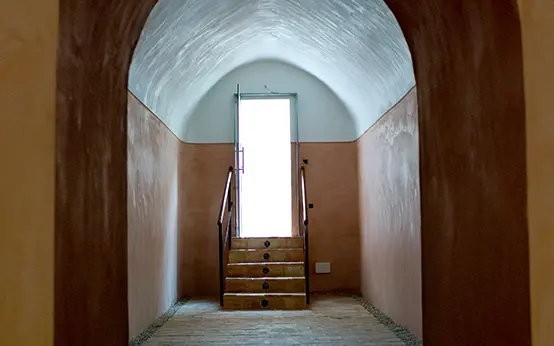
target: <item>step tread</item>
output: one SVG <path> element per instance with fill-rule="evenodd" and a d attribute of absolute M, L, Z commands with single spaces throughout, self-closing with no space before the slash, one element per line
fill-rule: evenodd
<path fill-rule="evenodd" d="M 304 293 L 224 293 L 224 297 L 225 296 L 231 297 L 229 296 L 238 297 L 304 297 L 307 295 Z"/>
<path fill-rule="evenodd" d="M 286 265 L 304 265 L 304 262 L 240 262 L 236 263 L 229 263 L 226 265 L 231 266 L 265 266 Z"/>
<path fill-rule="evenodd" d="M 304 238 L 300 237 L 261 237 L 259 238 L 233 238 L 231 244 L 232 250 L 239 249 L 266 249 L 270 250 L 289 249 L 304 249 Z M 265 246 L 267 242 L 270 242 L 269 246 Z"/>
<path fill-rule="evenodd" d="M 299 236 L 293 236 L 289 237 L 232 237 L 232 240 L 239 239 L 243 239 L 247 240 L 249 239 L 256 240 L 265 239 L 269 240 L 286 239 L 302 239 L 305 237 Z"/>
<path fill-rule="evenodd" d="M 249 281 L 276 281 L 295 280 L 303 280 L 306 278 L 304 277 L 297 277 L 290 276 L 286 277 L 227 277 L 226 280 Z"/>
<path fill-rule="evenodd" d="M 230 252 L 265 252 L 270 251 L 268 252 L 277 251 L 296 251 L 300 252 L 303 251 L 303 248 L 244 248 L 242 249 L 231 249 Z"/>

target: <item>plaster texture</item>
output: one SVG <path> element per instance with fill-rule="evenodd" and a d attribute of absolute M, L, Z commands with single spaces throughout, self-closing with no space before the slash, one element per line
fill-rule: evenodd
<path fill-rule="evenodd" d="M 130 71 L 129 88 L 138 98 L 156 113 L 180 139 L 185 140 L 187 123 L 201 98 L 224 76 L 244 64 L 265 59 L 279 60 L 299 68 L 316 77 L 329 87 L 344 103 L 351 114 L 358 137 L 404 95 L 415 83 L 410 53 L 405 39 L 393 14 L 382 0 L 347 0 L 343 1 L 327 0 L 231 0 L 227 1 L 209 0 L 164 0 L 157 3 L 147 21 L 135 52 Z M 227 91 L 230 95 L 236 91 L 234 87 Z"/>
<path fill-rule="evenodd" d="M 360 216 L 361 270 L 361 289 L 363 296 L 380 310 L 421 338 L 422 334 L 422 291 L 420 189 L 419 183 L 418 128 L 417 97 L 415 87 L 394 107 L 357 141 L 359 161 L 358 165 Z"/>
<path fill-rule="evenodd" d="M 284 93 L 289 92 L 297 93 L 297 97 L 291 100 L 291 139 L 295 140 L 298 128 L 298 137 L 300 142 L 353 142 L 357 137 L 355 125 L 349 112 L 343 103 L 329 87 L 322 83 L 318 78 L 290 65 L 271 60 L 264 60 L 241 66 L 228 74 L 219 81 L 205 95 L 199 103 L 186 125 L 184 141 L 195 143 L 234 143 L 235 102 L 232 90 L 236 90 L 236 84 L 240 83 L 241 89 L 256 93 L 267 92 L 263 86 L 267 85 L 270 90 Z M 298 114 L 298 127 L 295 125 Z"/>
<path fill-rule="evenodd" d="M 54 172 L 55 168 L 54 153 L 56 106 L 55 100 L 56 74 L 56 50 L 58 39 L 58 9 L 56 0 L 9 0 L 0 2 L 0 103 L 2 107 L 0 118 L 0 337 L 1 346 L 35 345 L 40 346 L 53 346 L 54 306 Z"/>

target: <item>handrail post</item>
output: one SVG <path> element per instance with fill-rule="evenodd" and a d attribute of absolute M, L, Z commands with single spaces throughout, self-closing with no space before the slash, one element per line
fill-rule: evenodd
<path fill-rule="evenodd" d="M 231 212 L 232 210 L 233 205 L 232 198 L 232 190 L 230 187 L 228 190 L 228 212 Z M 228 174 L 232 175 L 232 172 L 231 172 Z"/>
<path fill-rule="evenodd" d="M 232 215 L 233 214 L 229 213 L 228 218 L 226 231 L 225 235 L 226 233 L 227 250 L 229 251 L 231 250 L 232 232 Z"/>
<path fill-rule="evenodd" d="M 310 302 L 310 281 L 309 277 L 310 273 L 309 252 L 309 237 L 308 224 L 308 220 L 305 220 L 303 229 L 304 235 L 304 252 L 305 256 L 304 260 L 305 260 L 305 275 L 306 297 L 306 302 L 309 306 Z"/>
<path fill-rule="evenodd" d="M 223 247 L 224 247 L 222 235 L 222 223 L 218 221 L 218 231 L 219 253 L 219 274 L 220 288 L 219 286 L 220 294 L 220 306 L 223 306 L 224 302 L 223 303 L 224 289 L 224 281 L 223 254 Z"/>
<path fill-rule="evenodd" d="M 228 188 L 228 217 L 229 219 L 227 225 L 227 231 L 229 234 L 228 238 L 226 239 L 229 251 L 231 249 L 232 229 L 232 220 L 233 216 L 232 212 L 234 204 L 233 205 L 232 194 L 232 188 Z M 231 176 L 232 181 L 233 171 L 230 167 L 229 175 Z"/>
<path fill-rule="evenodd" d="M 302 192 L 302 209 L 301 207 L 302 215 L 302 228 L 304 240 L 304 258 L 305 268 L 304 272 L 305 278 L 306 302 L 309 306 L 310 302 L 310 273 L 309 250 L 309 229 L 308 208 L 306 186 L 305 169 L 303 166 L 300 171 L 300 181 Z"/>
<path fill-rule="evenodd" d="M 231 221 L 231 215 L 233 206 L 232 203 L 231 185 L 234 171 L 233 166 L 229 167 L 220 209 L 217 223 L 218 227 L 218 241 L 219 245 L 218 248 L 219 262 L 220 306 L 224 306 L 224 291 L 225 287 L 224 280 L 225 280 L 224 273 L 224 255 L 225 241 L 228 240 L 230 249 L 230 228 L 229 224 Z M 226 208 L 227 210 L 229 219 L 227 223 L 227 229 L 225 235 L 223 233 L 223 224 Z"/>

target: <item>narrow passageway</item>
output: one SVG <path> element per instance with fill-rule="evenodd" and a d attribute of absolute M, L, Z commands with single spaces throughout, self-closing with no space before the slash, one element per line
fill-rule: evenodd
<path fill-rule="evenodd" d="M 371 345 L 396 346 L 418 344 L 402 340 L 394 334 L 390 327 L 382 324 L 356 298 L 344 296 L 316 296 L 310 310 L 290 311 L 221 311 L 216 300 L 192 300 L 186 303 L 151 337 L 141 344 L 150 346 L 175 345 L 344 345 Z"/>
<path fill-rule="evenodd" d="M 420 214 L 417 93 L 410 50 L 399 23 L 384 1 L 309 0 L 298 2 L 257 0 L 246 6 L 244 1 L 191 0 L 157 2 L 143 26 L 128 73 L 128 214 L 129 339 L 134 339 L 181 297 L 219 297 L 226 309 L 303 309 L 310 304 L 311 292 L 358 293 L 421 339 L 422 334 Z M 280 246 L 277 238 L 291 237 L 298 237 L 296 246 Z M 292 340 L 318 338 L 306 327 L 306 333 L 293 334 Z M 257 238 L 254 245 L 237 246 L 237 238 Z M 359 338 L 372 341 L 371 322 Z M 330 335 L 344 335 L 316 320 L 313 327 L 330 328 Z M 227 332 L 241 333 L 243 325 L 237 324 Z"/>
<path fill-rule="evenodd" d="M 499 6 L 493 1 L 300 0 L 178 0 L 108 1 L 52 0 L 35 5 L 0 5 L 11 18 L 6 27 L 12 34 L 0 55 L 7 57 L 5 84 L 7 126 L 0 137 L 5 139 L 7 200 L 0 208 L 4 264 L 0 296 L 5 297 L 0 321 L 10 321 L 1 345 L 126 345 L 167 311 L 180 297 L 220 296 L 244 299 L 233 307 L 274 309 L 269 297 L 281 299 L 289 283 L 291 300 L 304 292 L 306 305 L 311 292 L 356 292 L 431 346 L 486 345 L 531 346 L 531 337 L 550 346 L 544 315 L 549 307 L 547 248 L 549 226 L 539 216 L 550 204 L 534 191 L 552 191 L 544 184 L 548 166 L 535 167 L 534 162 L 554 162 L 543 155 L 547 125 L 537 113 L 550 108 L 534 106 L 550 90 L 541 82 L 528 89 L 529 71 L 544 76 L 544 59 L 529 59 L 535 47 L 548 46 L 534 35 L 522 40 L 521 28 L 535 21 L 530 12 L 550 13 L 546 7 L 526 5 L 531 0 L 511 1 Z M 301 251 L 267 246 L 227 247 L 236 257 L 222 255 L 221 201 L 234 195 L 221 192 L 229 172 L 244 170 L 238 159 L 240 101 L 245 94 L 268 95 L 296 94 L 297 106 L 291 106 L 291 176 L 303 171 L 308 187 L 299 204 L 300 193 L 292 194 L 293 214 L 295 238 L 306 226 Z M 319 300 L 308 311 L 275 313 L 205 311 L 173 318 L 158 333 L 169 338 L 157 344 L 193 344 L 206 335 L 215 339 L 202 344 L 240 343 L 239 337 L 251 332 L 251 342 L 325 344 L 322 333 L 338 338 L 327 344 L 383 344 L 370 337 L 377 326 L 367 316 L 346 318 L 336 306 L 321 314 Z M 238 213 L 227 218 L 225 238 L 240 236 Z M 236 207 L 240 211 L 240 190 L 234 182 Z M 28 59 L 41 51 L 38 63 Z M 258 203 L 273 212 L 271 203 Z M 290 183 L 298 192 L 299 180 Z M 166 330 L 177 323 L 181 329 Z"/>

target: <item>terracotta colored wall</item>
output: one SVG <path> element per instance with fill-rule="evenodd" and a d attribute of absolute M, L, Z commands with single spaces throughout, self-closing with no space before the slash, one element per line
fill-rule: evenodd
<path fill-rule="evenodd" d="M 314 203 L 314 208 L 309 210 L 311 285 L 311 291 L 343 291 L 360 292 L 360 239 L 358 209 L 357 150 L 356 143 L 300 143 L 300 159 L 309 159 L 306 168 L 306 175 L 308 203 Z M 315 262 L 331 262 L 331 274 L 315 274 Z"/>
<path fill-rule="evenodd" d="M 178 239 L 180 216 L 180 212 L 185 206 L 179 204 L 180 176 L 178 170 L 180 142 L 167 128 L 164 124 L 130 93 L 128 103 L 128 219 L 128 289 L 130 338 L 134 337 L 161 315 L 177 300 Z"/>
<path fill-rule="evenodd" d="M 554 119 L 553 111 L 554 107 L 554 27 L 554 1 L 521 0 L 520 5 L 523 34 L 525 73 L 526 103 L 528 194 L 529 228 L 530 238 L 532 318 L 533 328 L 533 346 L 548 346 L 552 344 L 552 329 L 554 325 L 554 277 L 552 268 L 554 261 Z"/>
<path fill-rule="evenodd" d="M 362 271 L 361 275 L 363 296 L 398 323 L 405 326 L 420 337 L 422 336 L 421 273 L 421 233 L 417 108 L 417 91 L 413 88 L 409 93 L 358 140 L 360 201 Z"/>
<path fill-rule="evenodd" d="M 186 206 L 185 210 L 181 210 L 183 214 L 183 221 L 179 240 L 180 248 L 179 270 L 180 276 L 180 292 L 186 295 L 197 296 L 215 296 L 219 294 L 217 220 L 225 183 L 228 167 L 234 165 L 233 144 L 205 144 L 201 145 L 182 143 L 181 148 L 179 166 L 181 181 L 185 182 L 180 190 L 181 204 Z"/>
<path fill-rule="evenodd" d="M 28 345 L 45 346 L 53 344 L 54 238 L 54 182 L 55 90 L 56 84 L 55 71 L 58 30 L 58 0 L 8 0 L 0 2 L 0 103 L 2 107 L 0 118 L 0 227 L 0 344 L 5 346 Z"/>
<path fill-rule="evenodd" d="M 309 196 L 310 202 L 316 206 L 310 214 L 312 234 L 311 241 L 311 261 L 332 261 L 332 275 L 313 275 L 313 289 L 319 291 L 341 290 L 359 292 L 359 241 L 358 218 L 356 147 L 355 143 L 303 143 L 300 150 L 302 157 L 308 158 L 307 176 L 310 191 Z M 180 246 L 180 293 L 196 296 L 213 296 L 218 294 L 217 220 L 227 169 L 234 164 L 233 144 L 198 144 L 182 143 L 180 160 L 181 190 L 182 205 L 185 205 L 179 242 Z"/>

